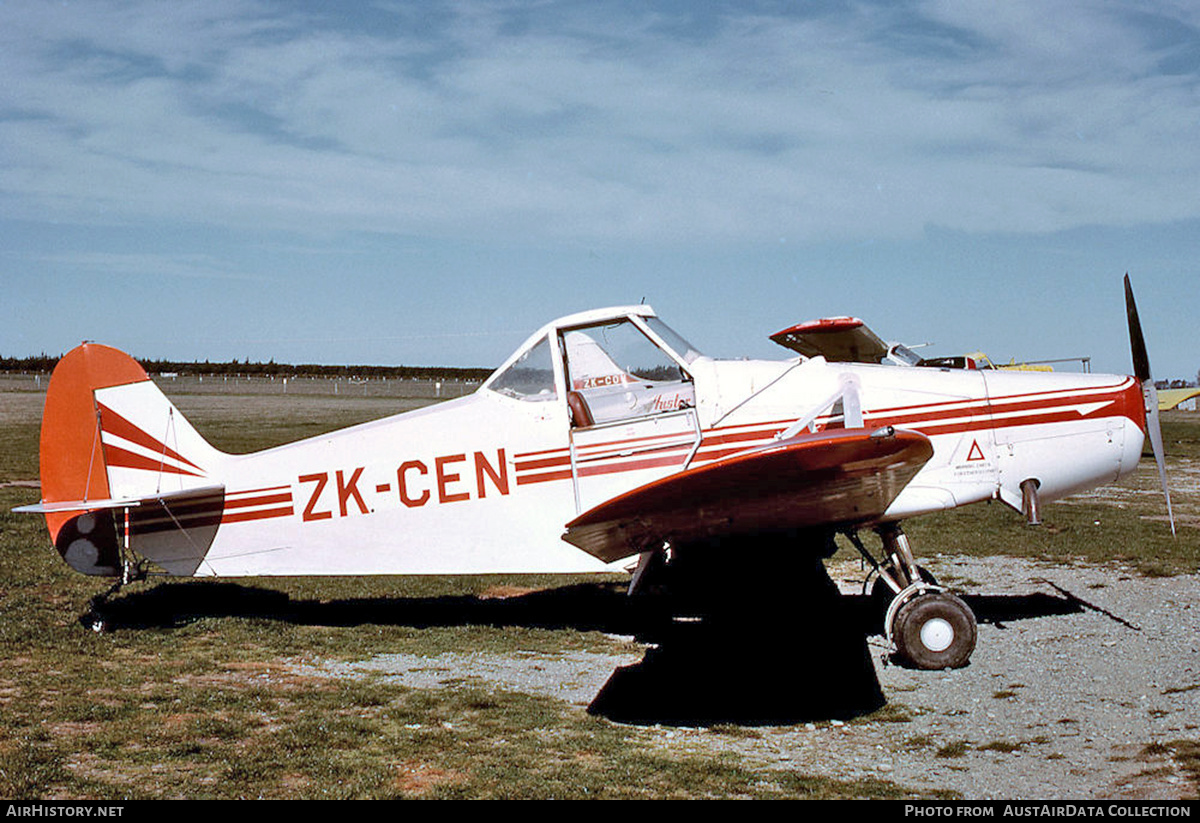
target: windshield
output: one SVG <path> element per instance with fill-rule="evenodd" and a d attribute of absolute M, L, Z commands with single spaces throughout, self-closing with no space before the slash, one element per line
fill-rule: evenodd
<path fill-rule="evenodd" d="M 488 388 L 506 396 L 528 401 L 541 401 L 552 400 L 557 397 L 554 380 L 553 363 L 548 338 L 543 337 L 540 341 L 489 383 Z"/>
<path fill-rule="evenodd" d="M 656 334 L 686 363 L 690 364 L 702 354 L 697 350 L 686 340 L 658 318 L 653 316 L 643 318 L 650 329 Z"/>
<path fill-rule="evenodd" d="M 916 366 L 921 364 L 922 358 L 910 349 L 902 344 L 895 344 L 890 349 L 887 358 L 902 365 Z"/>

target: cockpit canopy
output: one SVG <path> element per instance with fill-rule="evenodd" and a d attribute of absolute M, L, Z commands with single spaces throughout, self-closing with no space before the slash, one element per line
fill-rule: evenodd
<path fill-rule="evenodd" d="M 635 306 L 586 312 L 558 319 L 537 332 L 484 384 L 484 388 L 503 396 L 527 402 L 547 402 L 566 396 L 576 426 L 586 426 L 650 415 L 695 406 L 695 395 L 688 367 L 701 353 L 658 318 L 649 306 Z"/>

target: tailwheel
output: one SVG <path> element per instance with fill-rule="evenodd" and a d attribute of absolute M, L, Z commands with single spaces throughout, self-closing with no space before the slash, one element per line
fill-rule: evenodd
<path fill-rule="evenodd" d="M 107 616 L 101 611 L 94 610 L 90 610 L 79 617 L 80 624 L 86 628 L 98 634 L 103 634 L 108 631 L 109 625 Z"/>
<path fill-rule="evenodd" d="M 932 670 L 963 667 L 967 664 L 976 644 L 977 634 L 976 618 L 970 608 L 959 598 L 947 592 L 939 591 L 919 594 L 901 605 L 895 613 L 891 634 L 897 658 L 917 668 Z"/>
<path fill-rule="evenodd" d="M 112 622 L 106 610 L 108 601 L 120 591 L 124 586 L 134 582 L 147 579 L 148 574 L 146 561 L 133 562 L 123 558 L 120 576 L 112 586 L 106 591 L 90 599 L 88 611 L 79 617 L 79 621 L 82 626 L 98 634 L 104 634 L 110 630 Z"/>

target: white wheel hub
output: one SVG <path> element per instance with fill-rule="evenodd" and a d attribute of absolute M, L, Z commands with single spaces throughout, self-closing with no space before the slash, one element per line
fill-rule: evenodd
<path fill-rule="evenodd" d="M 952 625 L 946 620 L 942 618 L 934 618 L 925 622 L 920 628 L 920 638 L 923 645 L 932 652 L 941 652 L 950 647 L 954 640 L 954 630 Z"/>

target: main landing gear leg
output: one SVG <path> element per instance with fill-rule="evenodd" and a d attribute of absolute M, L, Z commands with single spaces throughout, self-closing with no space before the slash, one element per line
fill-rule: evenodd
<path fill-rule="evenodd" d="M 976 645 L 977 633 L 976 619 L 970 608 L 959 598 L 937 585 L 932 575 L 916 564 L 906 536 L 898 524 L 881 525 L 877 530 L 882 542 L 885 560 L 882 564 L 876 562 L 854 534 L 849 539 L 872 566 L 878 577 L 871 591 L 872 600 L 887 605 L 883 625 L 885 635 L 898 661 L 922 669 L 958 668 L 966 665 Z"/>

